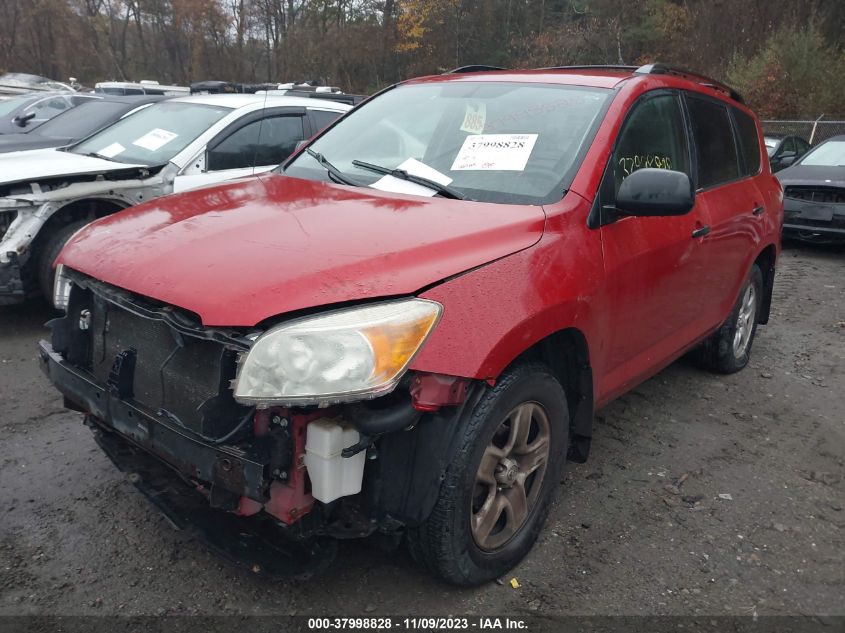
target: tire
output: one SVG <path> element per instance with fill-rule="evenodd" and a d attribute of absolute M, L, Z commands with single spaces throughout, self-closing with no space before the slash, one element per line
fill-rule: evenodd
<path fill-rule="evenodd" d="M 763 298 L 764 286 L 762 273 L 758 265 L 754 264 L 729 317 L 722 325 L 701 347 L 699 358 L 703 365 L 710 370 L 725 374 L 736 373 L 748 365 Z"/>
<path fill-rule="evenodd" d="M 64 246 L 73 235 L 81 228 L 90 223 L 90 220 L 82 220 L 59 227 L 48 237 L 41 250 L 38 260 L 38 278 L 39 288 L 43 296 L 50 302 L 53 294 L 54 274 L 53 264 Z"/>
<path fill-rule="evenodd" d="M 555 490 L 558 486 L 567 451 L 569 420 L 566 396 L 562 386 L 545 365 L 533 362 L 518 365 L 507 371 L 492 389 L 483 395 L 458 432 L 456 453 L 446 471 L 434 509 L 424 523 L 408 532 L 409 548 L 414 559 L 449 583 L 464 586 L 478 585 L 498 578 L 519 563 L 532 547 L 547 517 Z M 524 515 L 522 522 L 512 519 Z M 517 429 L 527 429 L 521 436 Z"/>

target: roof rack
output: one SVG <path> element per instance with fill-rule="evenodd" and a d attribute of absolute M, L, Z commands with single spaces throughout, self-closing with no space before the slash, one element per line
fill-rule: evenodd
<path fill-rule="evenodd" d="M 451 74 L 458 74 L 479 72 L 494 71 L 506 70 L 505 68 L 489 65 L 477 64 L 475 65 L 468 65 L 456 68 L 447 72 L 443 73 L 444 75 Z"/>
<path fill-rule="evenodd" d="M 284 94 L 288 96 L 293 96 L 313 98 L 338 102 L 354 106 L 366 99 L 367 95 L 362 95 L 337 92 L 323 92 L 307 90 L 303 90 L 296 87 L 295 88 L 284 90 Z"/>
<path fill-rule="evenodd" d="M 660 74 L 678 76 L 704 85 L 725 93 L 731 98 L 740 103 L 744 103 L 744 99 L 737 91 L 723 83 L 710 77 L 682 68 L 667 65 L 659 63 L 655 63 L 642 66 L 636 69 L 633 73 L 639 75 Z"/>
<path fill-rule="evenodd" d="M 537 70 L 615 70 L 632 72 L 637 70 L 637 66 L 621 65 L 612 65 L 580 65 L 558 66 L 540 68 Z"/>

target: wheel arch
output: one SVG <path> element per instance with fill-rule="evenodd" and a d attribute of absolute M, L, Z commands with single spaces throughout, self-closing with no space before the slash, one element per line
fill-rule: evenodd
<path fill-rule="evenodd" d="M 55 230 L 68 224 L 87 219 L 91 221 L 113 214 L 130 206 L 126 202 L 112 198 L 98 197 L 75 199 L 53 211 L 41 227 L 33 244 L 33 259 L 37 259 L 43 246 Z"/>
<path fill-rule="evenodd" d="M 377 499 L 373 504 L 406 525 L 416 526 L 427 517 L 434 506 L 443 479 L 443 474 L 456 453 L 459 431 L 490 386 L 488 381 L 478 379 L 471 381 L 464 401 L 455 407 L 446 407 L 427 415 L 411 431 L 384 434 L 379 440 L 379 459 L 370 463 L 372 468 L 379 470 L 374 479 L 379 481 Z M 592 370 L 590 366 L 587 339 L 581 330 L 571 327 L 550 333 L 519 353 L 503 370 L 520 363 L 538 361 L 548 366 L 561 383 L 566 393 L 570 419 L 568 460 L 584 462 L 589 454 L 594 408 Z"/>
<path fill-rule="evenodd" d="M 582 331 L 574 327 L 569 327 L 550 333 L 520 353 L 509 365 L 532 360 L 539 361 L 547 365 L 563 387 L 566 394 L 570 421 L 570 435 L 568 459 L 581 463 L 585 462 L 589 454 L 592 431 L 594 408 L 594 395 L 593 376 L 587 339 Z"/>

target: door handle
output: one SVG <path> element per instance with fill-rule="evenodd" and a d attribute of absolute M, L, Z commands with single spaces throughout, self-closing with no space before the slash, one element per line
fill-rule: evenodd
<path fill-rule="evenodd" d="M 696 229 L 692 232 L 692 237 L 695 238 L 703 237 L 709 234 L 711 230 L 711 226 L 703 226 Z"/>
<path fill-rule="evenodd" d="M 752 214 L 756 216 L 764 213 L 765 209 L 763 206 L 757 206 L 752 210 Z"/>

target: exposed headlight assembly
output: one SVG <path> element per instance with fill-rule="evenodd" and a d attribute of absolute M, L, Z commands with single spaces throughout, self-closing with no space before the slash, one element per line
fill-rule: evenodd
<path fill-rule="evenodd" d="M 338 311 L 297 320 L 277 326 L 259 336 L 241 362 L 234 388 L 234 397 L 239 403 L 260 405 L 324 405 L 373 398 L 392 391 L 440 318 L 443 307 L 436 302 L 419 299 L 409 299 L 382 303 Z"/>
<path fill-rule="evenodd" d="M 66 311 L 68 304 L 71 291 L 72 283 L 71 279 L 66 275 L 63 264 L 59 264 L 56 268 L 55 273 L 53 295 L 53 304 L 56 309 Z"/>

